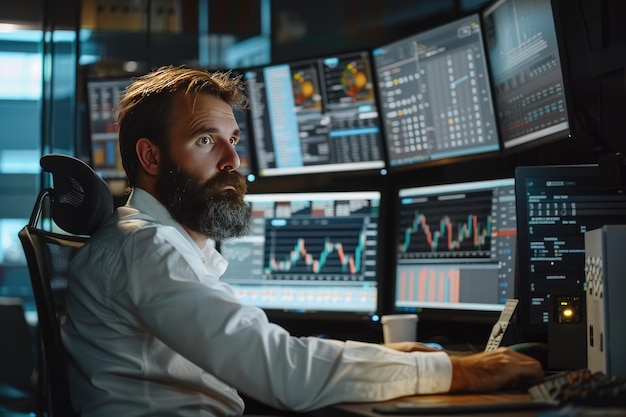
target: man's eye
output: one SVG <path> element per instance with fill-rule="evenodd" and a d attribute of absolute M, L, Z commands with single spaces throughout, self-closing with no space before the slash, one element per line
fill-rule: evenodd
<path fill-rule="evenodd" d="M 207 136 L 206 136 L 199 138 L 199 143 L 204 145 L 211 144 L 212 142 L 211 137 Z"/>
<path fill-rule="evenodd" d="M 230 139 L 230 143 L 232 146 L 236 146 L 239 140 L 239 139 L 235 137 L 231 137 Z"/>

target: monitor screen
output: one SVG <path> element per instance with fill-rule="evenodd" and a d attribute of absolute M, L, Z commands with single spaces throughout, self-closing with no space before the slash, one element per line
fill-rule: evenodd
<path fill-rule="evenodd" d="M 243 175 L 248 175 L 254 172 L 255 170 L 252 166 L 252 158 L 250 153 L 250 149 L 252 145 L 250 141 L 249 122 L 249 110 L 233 108 L 234 115 L 240 130 L 240 136 L 239 141 L 236 146 L 236 149 L 240 159 L 240 164 L 237 170 Z"/>
<path fill-rule="evenodd" d="M 125 173 L 123 169 L 119 152 L 117 122 L 117 116 L 114 111 L 116 106 L 125 90 L 133 80 L 129 77 L 119 78 L 95 78 L 87 80 L 87 109 L 90 134 L 91 164 L 94 171 L 107 180 L 125 179 Z M 240 158 L 240 166 L 238 171 L 247 176 L 252 170 L 250 163 L 250 148 L 247 110 L 233 109 L 234 113 L 241 132 L 239 141 L 236 148 Z"/>
<path fill-rule="evenodd" d="M 101 176 L 106 179 L 125 179 L 125 173 L 122 165 L 119 151 L 117 121 L 114 109 L 131 80 L 130 78 L 113 78 L 109 79 L 87 79 L 87 112 L 89 120 L 91 159 L 92 168 Z"/>
<path fill-rule="evenodd" d="M 520 328 L 523 334 L 529 337 L 546 338 L 549 319 L 550 294 L 582 291 L 585 279 L 584 262 L 584 232 L 611 224 L 626 224 L 626 196 L 623 192 L 623 187 L 613 185 L 614 181 L 603 175 L 599 165 L 587 165 L 518 167 L 515 172 L 517 201 L 519 273 L 518 282 L 519 303 L 518 308 Z"/>
<path fill-rule="evenodd" d="M 500 136 L 504 150 L 525 145 L 535 145 L 554 139 L 569 136 L 570 128 L 563 75 L 562 58 L 559 54 L 554 14 L 551 5 L 551 0 L 500 0 L 489 6 L 483 13 L 484 27 L 490 70 L 493 82 L 495 104 Z"/>
<path fill-rule="evenodd" d="M 222 280 L 230 284 L 242 302 L 273 311 L 296 312 L 331 312 L 367 315 L 375 314 L 378 308 L 377 277 L 377 257 L 379 210 L 381 194 L 377 191 L 353 192 L 261 194 L 249 194 L 246 198 L 252 210 L 252 231 L 248 236 L 220 243 L 220 250 L 230 264 Z"/>
<path fill-rule="evenodd" d="M 459 310 L 481 312 L 501 312 L 508 298 L 515 298 L 516 221 L 514 180 L 510 178 L 399 189 L 396 235 L 395 309 L 401 311 L 416 311 L 420 309 L 433 309 L 438 312 Z"/>
<path fill-rule="evenodd" d="M 381 135 L 369 53 L 364 51 L 253 69 L 244 72 L 250 98 L 251 126 L 255 144 L 256 158 L 260 176 L 271 176 L 348 171 L 374 170 L 384 168 L 384 156 L 381 141 Z"/>
<path fill-rule="evenodd" d="M 475 14 L 391 43 L 374 50 L 373 54 L 390 168 L 423 164 L 431 161 L 499 151 L 499 144 L 479 17 Z"/>

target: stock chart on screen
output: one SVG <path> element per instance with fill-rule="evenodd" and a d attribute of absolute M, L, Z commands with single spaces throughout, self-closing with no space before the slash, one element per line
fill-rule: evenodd
<path fill-rule="evenodd" d="M 374 313 L 377 308 L 377 253 L 380 192 L 298 193 L 250 194 L 246 197 L 252 211 L 252 230 L 249 236 L 221 243 L 221 251 L 229 262 L 229 269 L 222 279 L 231 284 L 240 300 L 268 310 L 297 311 L 307 312 L 318 311 L 340 311 L 354 313 Z"/>
<path fill-rule="evenodd" d="M 491 180 L 399 189 L 398 214 L 396 237 L 397 250 L 395 306 L 399 309 L 432 308 L 497 311 L 502 309 L 507 299 L 514 295 L 516 234 L 514 180 L 510 179 Z"/>

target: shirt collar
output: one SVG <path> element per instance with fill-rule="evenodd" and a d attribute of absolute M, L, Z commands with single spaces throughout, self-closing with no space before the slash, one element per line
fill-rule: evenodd
<path fill-rule="evenodd" d="M 215 248 L 213 242 L 207 241 L 204 248 L 200 249 L 185 229 L 170 214 L 166 207 L 152 195 L 146 191 L 140 188 L 134 187 L 126 205 L 133 207 L 141 212 L 145 213 L 152 217 L 158 222 L 164 225 L 176 228 L 190 243 L 206 267 L 219 275 L 223 274 L 227 268 L 228 262 Z"/>

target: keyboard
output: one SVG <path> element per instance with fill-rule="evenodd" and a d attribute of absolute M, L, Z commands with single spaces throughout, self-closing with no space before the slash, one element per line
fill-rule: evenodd
<path fill-rule="evenodd" d="M 566 371 L 547 377 L 545 381 L 530 388 L 529 393 L 534 401 L 551 403 L 558 406 L 570 404 L 583 406 L 602 407 L 626 407 L 626 378 L 619 376 L 610 377 L 601 372 L 593 372 L 587 369 L 580 369 L 571 371 Z"/>
<path fill-rule="evenodd" d="M 440 396 L 426 396 L 424 401 L 402 401 L 391 404 L 378 405 L 373 407 L 373 411 L 381 414 L 392 415 L 437 415 L 459 413 L 479 413 L 530 410 L 552 409 L 565 406 L 596 407 L 626 407 L 626 378 L 620 377 L 609 377 L 599 372 L 593 372 L 587 369 L 581 369 L 552 374 L 541 383 L 529 388 L 530 400 L 526 397 L 522 399 L 511 398 L 504 400 L 496 394 L 477 395 L 474 400 L 464 401 L 464 395 Z"/>

